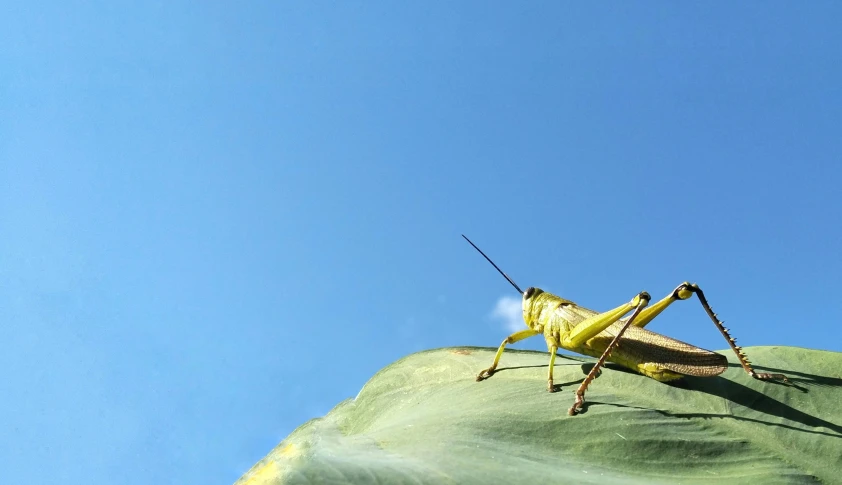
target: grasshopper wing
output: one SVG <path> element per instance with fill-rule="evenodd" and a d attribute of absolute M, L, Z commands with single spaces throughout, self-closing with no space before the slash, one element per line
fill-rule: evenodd
<path fill-rule="evenodd" d="M 674 372 L 686 375 L 705 377 L 719 375 L 727 369 L 728 363 L 725 356 L 636 326 L 630 326 L 623 335 L 619 345 L 614 354 L 623 359 L 644 363 L 652 363 Z M 620 321 L 607 328 L 603 333 L 610 335 L 611 340 L 618 333 L 624 322 Z"/>

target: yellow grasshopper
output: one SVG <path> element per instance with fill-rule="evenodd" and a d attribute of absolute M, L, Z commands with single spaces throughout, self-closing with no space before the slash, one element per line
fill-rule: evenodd
<path fill-rule="evenodd" d="M 544 335 L 550 356 L 547 389 L 554 393 L 553 372 L 556 353 L 559 348 L 599 358 L 575 393 L 575 401 L 567 413 L 573 417 L 584 403 L 584 392 L 607 360 L 662 382 L 672 381 L 685 375 L 709 377 L 719 375 L 727 369 L 727 360 L 724 356 L 648 330 L 644 327 L 675 301 L 688 299 L 695 293 L 708 315 L 727 341 L 747 373 L 755 379 L 789 381 L 783 374 L 758 373 L 752 367 L 746 356 L 710 307 L 702 291 L 696 284 L 683 282 L 664 298 L 648 307 L 651 297 L 646 291 L 641 292 L 630 301 L 614 309 L 601 313 L 579 306 L 573 302 L 533 287 L 528 288 L 525 292 L 466 236 L 462 235 L 522 296 L 523 316 L 527 329 L 515 333 L 503 340 L 490 367 L 481 371 L 475 380 L 481 381 L 493 375 L 506 345 L 540 334 Z M 623 319 L 631 311 L 631 317 Z"/>

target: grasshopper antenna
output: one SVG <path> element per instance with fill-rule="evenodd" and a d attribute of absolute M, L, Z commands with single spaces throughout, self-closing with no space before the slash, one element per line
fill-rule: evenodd
<path fill-rule="evenodd" d="M 469 239 L 462 233 L 462 237 L 468 241 L 489 263 L 491 263 L 498 272 L 521 294 L 523 294 L 523 292 L 514 281 L 495 264 L 486 254 L 482 251 Z"/>

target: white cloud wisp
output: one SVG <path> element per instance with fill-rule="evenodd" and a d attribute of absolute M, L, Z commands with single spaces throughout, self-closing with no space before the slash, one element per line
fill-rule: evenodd
<path fill-rule="evenodd" d="M 523 320 L 521 299 L 508 296 L 504 296 L 499 299 L 496 304 L 491 316 L 502 321 L 506 329 L 512 332 L 515 332 L 526 328 Z"/>

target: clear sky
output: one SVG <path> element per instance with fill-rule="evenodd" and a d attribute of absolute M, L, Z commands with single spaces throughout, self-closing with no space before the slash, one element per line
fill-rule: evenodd
<path fill-rule="evenodd" d="M 515 292 L 459 235 L 466 233 L 522 286 L 539 286 L 593 309 L 611 309 L 645 289 L 660 298 L 684 280 L 697 281 L 742 345 L 789 345 L 842 351 L 840 287 L 842 220 L 842 4 L 835 2 L 604 3 L 594 10 L 563 2 L 66 2 L 5 2 L 0 9 L 0 435 L 0 483 L 230 484 L 300 424 L 355 395 L 376 370 L 417 350 L 456 345 L 495 346 L 508 334 L 507 301 Z M 647 328 L 717 351 L 727 345 L 695 301 L 676 305 Z M 545 350 L 538 336 L 517 347 Z"/>

